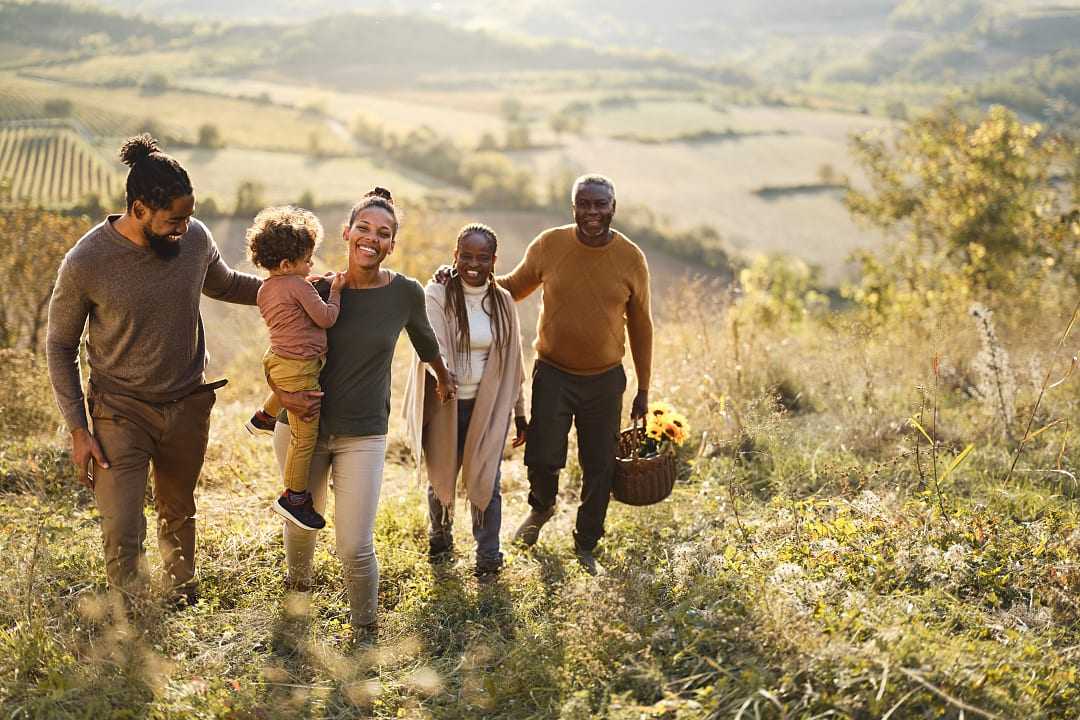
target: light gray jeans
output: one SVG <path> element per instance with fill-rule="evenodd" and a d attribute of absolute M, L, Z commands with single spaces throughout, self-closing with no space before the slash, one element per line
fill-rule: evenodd
<path fill-rule="evenodd" d="M 376 623 L 377 617 L 379 571 L 374 546 L 374 527 L 382 480 L 387 436 L 331 436 L 319 438 L 312 457 L 308 485 L 316 511 L 325 513 L 328 479 L 332 474 L 335 499 L 334 519 L 337 555 L 341 560 L 350 604 L 352 624 L 357 627 Z M 284 521 L 284 543 L 289 576 L 294 582 L 306 584 L 311 583 L 312 567 L 317 532 L 302 529 Z M 279 467 L 283 469 L 291 437 L 288 424 L 278 422 L 274 433 L 274 447 Z"/>

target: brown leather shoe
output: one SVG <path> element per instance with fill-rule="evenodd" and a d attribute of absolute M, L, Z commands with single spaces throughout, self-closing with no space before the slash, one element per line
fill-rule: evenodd
<path fill-rule="evenodd" d="M 528 547 L 534 546 L 538 539 L 540 530 L 554 515 L 555 509 L 556 508 L 552 507 L 544 511 L 531 510 L 529 514 L 516 531 L 514 537 L 514 542 L 522 544 Z"/>

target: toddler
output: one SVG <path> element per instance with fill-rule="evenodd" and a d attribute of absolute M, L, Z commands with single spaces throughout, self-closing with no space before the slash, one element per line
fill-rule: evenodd
<path fill-rule="evenodd" d="M 319 376 L 325 361 L 327 346 L 326 329 L 334 324 L 339 314 L 341 289 L 346 281 L 343 272 L 334 275 L 326 303 L 307 279 L 312 269 L 312 255 L 324 235 L 322 225 L 311 211 L 289 206 L 267 208 L 258 213 L 245 235 L 252 261 L 269 272 L 258 293 L 257 303 L 270 335 L 270 346 L 263 358 L 264 371 L 271 386 L 287 391 L 319 390 Z M 314 508 L 311 495 L 307 488 L 309 470 L 318 435 L 318 419 L 307 421 L 289 411 L 288 419 L 291 435 L 284 471 L 285 488 L 271 509 L 302 529 L 317 530 L 325 527 L 325 520 Z M 272 434 L 282 406 L 272 392 L 264 404 L 245 425 L 250 432 Z"/>

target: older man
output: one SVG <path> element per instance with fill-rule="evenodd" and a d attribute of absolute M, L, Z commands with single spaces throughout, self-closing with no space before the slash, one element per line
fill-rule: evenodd
<path fill-rule="evenodd" d="M 647 411 L 653 341 L 648 264 L 641 249 L 621 233 L 610 228 L 616 209 L 615 186 L 609 178 L 592 174 L 576 179 L 571 194 L 574 224 L 548 229 L 532 240 L 521 263 L 510 274 L 497 279 L 519 301 L 538 289 L 543 289 L 532 384 L 532 409 L 525 456 L 530 487 L 529 502 L 532 510 L 516 533 L 515 540 L 530 546 L 536 543 L 541 528 L 553 515 L 557 496 L 559 470 L 565 466 L 571 423 L 577 427 L 578 455 L 583 474 L 581 498 L 574 531 L 575 549 L 580 564 L 593 575 L 600 571 L 593 552 L 602 535 L 611 491 L 626 375 L 622 365 L 627 333 L 637 378 L 637 389 L 632 408 L 632 417 L 641 417 Z"/>

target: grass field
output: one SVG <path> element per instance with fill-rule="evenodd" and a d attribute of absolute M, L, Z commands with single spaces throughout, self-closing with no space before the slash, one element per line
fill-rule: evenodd
<path fill-rule="evenodd" d="M 63 52 L 9 42 L 0 42 L 0 69 L 53 61 L 63 56 Z"/>
<path fill-rule="evenodd" d="M 474 145 L 485 132 L 501 134 L 503 123 L 496 114 L 461 108 L 455 108 L 416 96 L 400 100 L 393 96 L 346 92 L 251 79 L 198 77 L 182 81 L 184 86 L 229 96 L 256 97 L 265 94 L 275 102 L 300 107 L 315 106 L 348 124 L 360 115 L 391 130 L 404 134 L 423 125 L 428 125 L 442 134 L 451 136 L 463 144 Z"/>
<path fill-rule="evenodd" d="M 86 102 L 80 93 L 75 92 L 70 88 L 25 79 L 12 74 L 0 74 L 0 121 L 20 120 L 36 120 L 47 116 L 46 103 L 50 101 L 63 100 L 70 101 L 72 106 L 71 117 L 86 127 L 88 131 L 99 137 L 115 137 L 138 132 L 145 119 L 129 113 L 123 109 L 92 102 Z M 166 121 L 155 123 L 169 132 L 181 132 Z"/>
<path fill-rule="evenodd" d="M 265 184 L 268 202 L 294 201 L 309 190 L 319 204 L 347 202 L 379 176 L 413 197 L 436 194 L 460 196 L 421 175 L 354 156 L 357 145 L 348 136 L 349 123 L 360 115 L 400 134 L 426 124 L 468 149 L 486 132 L 501 140 L 506 125 L 499 113 L 502 100 L 517 96 L 532 122 L 532 140 L 543 148 L 513 153 L 515 161 L 534 172 L 536 188 L 546 189 L 549 179 L 564 171 L 602 171 L 617 179 L 622 205 L 642 205 L 670 218 L 675 227 L 712 224 L 728 243 L 748 253 L 790 251 L 824 267 L 829 282 L 843 278 L 845 260 L 852 249 L 879 244 L 879 235 L 853 225 L 836 192 L 761 194 L 762 189 L 816 185 L 822 167 L 860 179 L 846 146 L 851 133 L 872 130 L 889 132 L 889 122 L 867 116 L 812 109 L 734 105 L 682 92 L 638 92 L 628 96 L 608 88 L 523 92 L 482 89 L 452 92 L 411 88 L 392 93 L 342 92 L 264 80 L 201 76 L 182 81 L 192 91 L 172 90 L 153 96 L 133 88 L 77 87 L 4 75 L 0 86 L 12 101 L 4 104 L 6 117 L 40 114 L 45 98 L 67 92 L 75 98 L 75 116 L 101 135 L 116 138 L 144 117 L 154 117 L 175 136 L 192 140 L 197 126 L 210 121 L 219 127 L 225 151 L 180 150 L 204 189 L 224 208 L 232 207 L 238 182 L 251 179 Z M 590 103 L 584 136 L 556 137 L 547 126 L 546 114 L 574 101 Z M 690 132 L 747 134 L 710 142 L 662 142 Z M 615 140 L 614 135 L 662 141 L 654 144 Z M 317 161 L 302 157 L 316 147 L 325 157 Z M 319 113 L 338 119 L 334 125 Z"/>
<path fill-rule="evenodd" d="M 206 123 L 216 125 L 225 146 L 309 152 L 315 145 L 323 152 L 345 154 L 353 153 L 353 145 L 331 130 L 323 119 L 292 109 L 256 102 L 182 91 L 146 92 L 136 88 L 112 88 L 76 85 L 64 82 L 0 75 L 0 86 L 14 93 L 22 92 L 36 99 L 48 97 L 71 97 L 79 109 L 86 108 L 93 112 L 114 113 L 144 121 L 148 118 L 188 142 L 195 143 L 199 127 Z M 121 126 L 108 133 L 108 128 L 94 128 L 103 136 L 123 135 L 130 131 Z"/>
<path fill-rule="evenodd" d="M 191 73 L 213 73 L 220 72 L 257 60 L 262 48 L 246 47 L 241 43 L 236 43 L 224 51 L 220 48 L 204 48 L 196 45 L 175 49 L 149 50 L 126 53 L 104 54 L 73 62 L 50 65 L 35 70 L 35 74 L 63 82 L 78 82 L 96 84 L 141 84 L 156 74 L 169 78 L 182 77 Z"/>
<path fill-rule="evenodd" d="M 528 113 L 556 109 L 568 102 L 593 99 L 584 137 L 563 135 L 558 146 L 542 115 L 534 123 L 533 142 L 551 144 L 545 149 L 513 153 L 515 160 L 535 173 L 537 187 L 546 187 L 546 179 L 565 169 L 606 172 L 618 180 L 621 203 L 645 205 L 658 214 L 669 216 L 677 227 L 705 223 L 715 226 L 727 241 L 748 252 L 793 252 L 824 267 L 829 281 L 843 277 L 845 260 L 852 250 L 881 242 L 877 234 L 854 225 L 836 192 L 785 193 L 782 197 L 764 197 L 754 193 L 764 188 L 815 185 L 824 166 L 859 179 L 859 172 L 850 159 L 847 144 L 851 132 L 889 131 L 891 123 L 873 117 L 822 110 L 708 104 L 683 95 L 643 94 L 633 106 L 602 102 L 611 92 L 561 92 L 520 96 Z M 302 106 L 314 104 L 344 121 L 359 113 L 402 133 L 423 123 L 467 146 L 486 130 L 500 136 L 499 103 L 510 95 L 489 91 L 450 93 L 412 90 L 397 96 L 370 96 L 309 89 L 268 82 L 205 78 L 192 81 L 200 89 L 254 96 L 266 92 L 273 100 Z M 641 144 L 608 139 L 614 134 L 664 138 L 701 130 L 728 131 L 757 134 L 721 142 Z"/>
<path fill-rule="evenodd" d="M 589 718 L 686 720 L 761 717 L 1074 717 L 1080 673 L 1077 546 L 1080 536 L 1074 485 L 1045 471 L 1059 450 L 1050 432 L 1031 445 L 1009 484 L 999 482 L 1010 459 L 989 409 L 957 388 L 942 386 L 936 427 L 943 469 L 968 441 L 977 446 L 939 485 L 904 418 L 916 412 L 933 350 L 967 364 L 975 327 L 962 313 L 940 320 L 944 334 L 931 349 L 921 327 L 876 334 L 834 317 L 828 323 L 772 327 L 730 310 L 706 285 L 671 286 L 669 311 L 660 314 L 653 395 L 687 410 L 695 431 L 674 496 L 655 508 L 611 507 L 602 558 L 609 573 L 593 580 L 579 570 L 570 551 L 578 472 L 572 461 L 556 516 L 532 551 L 506 546 L 508 564 L 498 583 L 481 587 L 471 576 L 471 540 L 459 532 L 459 551 L 447 567 L 428 565 L 422 496 L 399 441 L 400 370 L 407 356 L 398 356 L 391 449 L 375 533 L 382 573 L 377 642 L 354 642 L 331 527 L 320 536 L 312 594 L 285 593 L 279 524 L 265 508 L 278 487 L 268 444 L 248 437 L 241 427 L 263 389 L 257 360 L 266 339 L 254 309 L 206 302 L 229 315 L 208 315 L 210 338 L 237 351 L 214 371 L 233 380 L 219 395 L 199 498 L 200 604 L 175 613 L 153 598 L 128 615 L 104 593 L 98 519 L 90 495 L 72 486 L 62 440 L 49 432 L 53 417 L 42 366 L 7 358 L 2 367 L 19 380 L 18 393 L 6 398 L 5 423 L 24 423 L 4 437 L 0 508 L 12 521 L 0 527 L 0 548 L 12 560 L 0 568 L 0 709 L 14 717 L 72 718 L 116 714 L 162 718 Z M 1018 368 L 1032 357 L 1048 363 L 1059 316 L 1001 332 Z M 503 463 L 504 541 L 526 511 L 527 485 L 518 452 Z M 1053 416 L 1075 409 L 1075 379 L 1048 397 L 1045 411 Z M 1068 448 L 1064 467 L 1073 468 L 1076 450 Z M 1025 399 L 1033 391 L 1020 374 Z M 738 426 L 753 440 L 738 442 Z M 467 525 L 460 505 L 455 525 Z"/>
<path fill-rule="evenodd" d="M 265 190 L 265 201 L 269 203 L 295 203 L 305 191 L 310 191 L 318 204 L 352 203 L 377 184 L 392 188 L 395 194 L 419 200 L 432 194 L 447 198 L 460 198 L 462 193 L 421 175 L 381 164 L 370 157 L 330 157 L 321 159 L 295 153 L 225 148 L 220 150 L 182 149 L 173 152 L 189 171 L 199 192 L 214 196 L 222 209 L 232 208 L 238 184 L 249 180 L 261 183 Z"/>
<path fill-rule="evenodd" d="M 625 206 L 644 205 L 658 215 L 667 215 L 676 226 L 711 225 L 733 246 L 748 253 L 788 252 L 823 266 L 828 280 L 835 281 L 842 276 L 845 259 L 854 248 L 879 244 L 881 235 L 854 224 L 837 193 L 793 195 L 768 201 L 753 192 L 759 188 L 777 184 L 817 183 L 820 166 L 829 164 L 839 173 L 858 174 L 841 142 L 825 137 L 790 135 L 745 138 L 719 143 L 646 145 L 613 140 L 568 138 L 559 149 L 514 153 L 515 160 L 541 177 L 566 169 L 576 172 L 602 171 L 614 178 L 619 189 L 619 202 Z"/>

